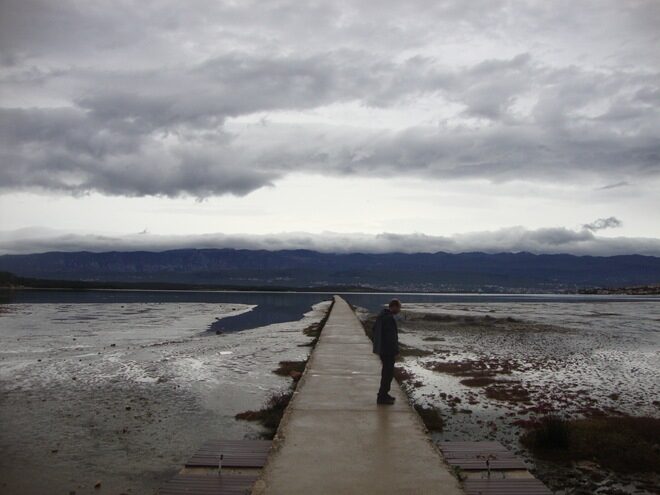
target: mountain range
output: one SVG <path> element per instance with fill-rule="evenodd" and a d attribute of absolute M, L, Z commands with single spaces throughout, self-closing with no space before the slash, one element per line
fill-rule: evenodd
<path fill-rule="evenodd" d="M 503 253 L 396 253 L 378 254 L 366 253 L 336 254 L 305 250 L 178 249 L 159 252 L 141 251 L 119 252 L 54 252 L 0 256 L 0 271 L 7 271 L 21 277 L 98 282 L 163 283 L 236 287 L 282 287 L 301 288 L 338 286 L 365 287 L 402 291 L 483 291 L 500 292 L 529 291 L 533 292 L 548 291 L 553 292 L 577 290 L 592 287 L 618 287 L 660 283 L 660 257 L 629 255 L 605 257 L 561 254 Z"/>

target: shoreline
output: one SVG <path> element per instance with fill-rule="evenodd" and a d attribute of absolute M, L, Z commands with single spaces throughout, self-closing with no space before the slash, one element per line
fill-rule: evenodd
<path fill-rule="evenodd" d="M 616 301 L 619 297 L 623 301 L 639 301 L 660 302 L 660 294 L 629 294 L 613 292 L 609 293 L 555 292 L 467 292 L 463 291 L 455 292 L 415 292 L 390 290 L 376 291 L 350 290 L 332 290 L 332 288 L 307 289 L 235 289 L 166 289 L 144 288 L 104 288 L 48 287 L 6 287 L 0 286 L 0 293 L 5 292 L 9 293 L 17 291 L 52 292 L 133 292 L 176 293 L 217 293 L 238 294 L 242 293 L 263 294 L 273 293 L 284 294 L 320 294 L 325 295 L 342 294 L 365 295 L 441 296 L 452 297 L 468 297 L 487 298 L 492 297 L 504 299 L 513 298 L 534 299 L 532 298 L 591 300 Z"/>
<path fill-rule="evenodd" d="M 68 291 L 107 290 L 181 292 L 261 292 L 347 294 L 355 293 L 360 294 L 443 295 L 465 295 L 562 296 L 596 296 L 609 295 L 647 297 L 660 296 L 660 285 L 653 285 L 622 287 L 585 287 L 570 289 L 559 288 L 548 290 L 532 287 L 512 287 L 494 291 L 476 287 L 472 289 L 455 288 L 444 291 L 431 291 L 398 289 L 390 287 L 373 287 L 366 285 L 335 284 L 303 286 L 274 285 L 259 283 L 253 285 L 241 284 L 223 284 L 211 283 L 207 284 L 157 281 L 138 281 L 132 282 L 116 280 L 101 281 L 79 280 L 45 279 L 18 276 L 8 272 L 0 272 L 0 290 L 12 291 L 29 290 L 53 290 Z"/>

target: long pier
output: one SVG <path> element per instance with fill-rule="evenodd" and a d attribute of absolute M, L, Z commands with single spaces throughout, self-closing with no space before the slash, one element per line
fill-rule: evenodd
<path fill-rule="evenodd" d="M 464 493 L 449 467 L 431 441 L 418 415 L 408 403 L 402 391 L 394 381 L 391 394 L 397 399 L 395 406 L 376 405 L 376 395 L 380 378 L 380 360 L 372 353 L 371 344 L 353 310 L 341 297 L 335 296 L 333 308 L 280 425 L 264 470 L 252 491 L 252 495 L 339 494 L 418 494 L 451 495 Z"/>
<path fill-rule="evenodd" d="M 440 442 L 438 451 L 433 445 L 418 415 L 409 405 L 401 389 L 393 382 L 392 394 L 398 399 L 394 406 L 376 406 L 376 393 L 380 377 L 380 360 L 371 353 L 371 345 L 353 311 L 344 300 L 336 296 L 332 310 L 281 423 L 274 441 L 209 439 L 186 463 L 184 468 L 158 491 L 159 495 L 200 495 L 359 494 L 512 495 L 551 495 L 551 491 L 527 471 L 525 464 L 498 442 L 485 441 Z M 452 475 L 452 468 L 461 476 L 461 486 Z"/>

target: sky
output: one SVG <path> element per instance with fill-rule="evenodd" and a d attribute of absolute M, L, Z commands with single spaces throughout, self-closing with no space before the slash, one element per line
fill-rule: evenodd
<path fill-rule="evenodd" d="M 508 1 L 300 1 L 236 2 L 120 0 L 0 0 L 0 254 L 55 250 L 164 249 L 179 247 L 310 248 L 325 251 L 520 251 L 606 255 L 634 253 L 660 255 L 660 2 L 654 0 Z"/>

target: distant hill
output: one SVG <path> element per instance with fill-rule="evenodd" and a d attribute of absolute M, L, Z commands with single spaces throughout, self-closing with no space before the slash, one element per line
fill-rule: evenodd
<path fill-rule="evenodd" d="M 0 270 L 10 272 L 18 276 L 45 279 L 93 281 L 97 282 L 164 283 L 204 285 L 279 287 L 365 286 L 402 291 L 490 291 L 501 292 L 524 291 L 569 291 L 594 287 L 619 287 L 657 284 L 660 280 L 660 257 L 633 255 L 605 257 L 564 255 L 537 255 L 529 253 L 504 253 L 490 254 L 477 252 L 456 254 L 442 253 L 335 254 L 301 250 L 180 249 L 160 252 L 52 252 L 37 254 L 0 256 Z"/>
<path fill-rule="evenodd" d="M 586 288 L 579 290 L 579 293 L 590 295 L 635 295 L 639 296 L 656 295 L 660 295 L 660 284 L 656 285 L 650 285 L 627 287 L 610 287 Z"/>

